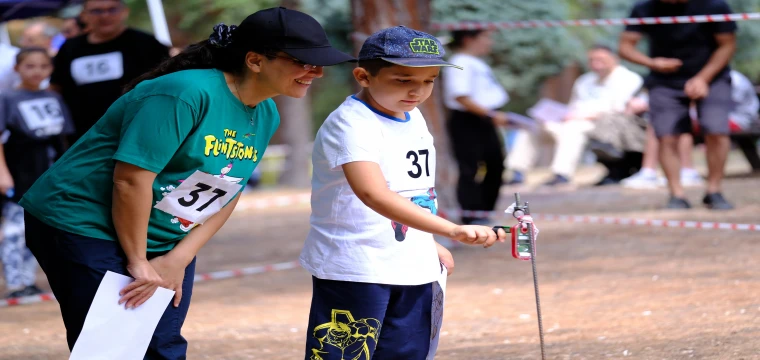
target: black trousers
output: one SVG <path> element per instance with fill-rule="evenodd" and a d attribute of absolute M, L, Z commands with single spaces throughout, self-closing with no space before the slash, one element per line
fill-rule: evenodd
<path fill-rule="evenodd" d="M 616 181 L 620 181 L 634 174 L 640 170 L 643 158 L 643 154 L 639 152 L 635 152 L 625 151 L 622 159 L 614 161 L 606 160 L 599 160 L 599 162 L 605 166 L 608 170 L 607 178 Z"/>
<path fill-rule="evenodd" d="M 27 244 L 47 276 L 50 285 L 59 304 L 66 329 L 69 349 L 73 349 L 83 327 L 88 311 L 100 284 L 107 270 L 128 276 L 126 256 L 117 242 L 80 236 L 56 229 L 46 224 L 27 212 L 25 216 L 26 236 Z M 143 360 L 186 360 L 187 342 L 180 332 L 190 306 L 195 269 L 195 258 L 186 268 L 182 288 L 183 292 L 180 307 L 173 307 L 173 301 L 168 305 L 155 330 Z M 148 253 L 149 260 L 165 253 Z"/>
<path fill-rule="evenodd" d="M 454 155 L 459 167 L 459 178 L 457 188 L 457 198 L 462 210 L 478 210 L 493 211 L 497 201 L 502 183 L 505 155 L 500 135 L 496 127 L 490 122 L 474 114 L 458 111 L 452 111 L 448 123 L 448 128 Z M 482 181 L 478 181 L 477 176 L 478 170 L 481 165 L 485 165 L 486 173 Z M 466 224 L 474 219 L 471 217 L 463 217 L 462 221 Z"/>

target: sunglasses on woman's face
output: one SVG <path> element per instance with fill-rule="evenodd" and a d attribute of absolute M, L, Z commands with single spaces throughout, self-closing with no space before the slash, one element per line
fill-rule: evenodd
<path fill-rule="evenodd" d="M 304 70 L 308 70 L 308 71 L 316 69 L 317 66 L 304 63 L 299 60 L 290 57 L 284 56 L 280 56 L 272 54 L 269 54 L 266 56 L 288 60 L 292 62 L 297 65 L 302 66 Z"/>
<path fill-rule="evenodd" d="M 90 9 L 86 11 L 94 16 L 109 15 L 115 15 L 119 13 L 122 9 L 122 6 L 115 6 L 117 7 L 101 8 Z"/>

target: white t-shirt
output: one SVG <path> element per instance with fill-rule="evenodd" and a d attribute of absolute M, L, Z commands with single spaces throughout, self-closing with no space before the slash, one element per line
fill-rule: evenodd
<path fill-rule="evenodd" d="M 14 89 L 20 82 L 20 78 L 14 69 L 16 60 L 16 56 L 19 51 L 19 49 L 4 43 L 0 43 L 0 92 Z"/>
<path fill-rule="evenodd" d="M 456 101 L 456 97 L 465 96 L 470 97 L 474 102 L 483 107 L 490 110 L 494 110 L 503 107 L 509 100 L 509 96 L 503 87 L 497 80 L 492 70 L 488 64 L 480 58 L 466 54 L 459 53 L 452 56 L 449 60 L 449 62 L 463 68 L 462 70 L 451 67 L 443 68 L 444 103 L 447 108 L 461 111 L 465 110 L 463 106 Z"/>
<path fill-rule="evenodd" d="M 438 280 L 441 270 L 433 235 L 391 221 L 365 205 L 355 194 L 348 183 L 342 168 L 343 164 L 359 161 L 371 161 L 379 164 L 389 188 L 437 215 L 437 203 L 434 187 L 435 183 L 436 153 L 431 135 L 420 111 L 416 109 L 406 114 L 406 119 L 398 119 L 382 114 L 351 95 L 331 114 L 317 132 L 312 156 L 313 166 L 310 230 L 300 257 L 300 264 L 316 277 L 322 279 L 396 285 L 422 285 Z"/>
<path fill-rule="evenodd" d="M 641 88 L 643 84 L 643 78 L 639 75 L 624 67 L 619 65 L 602 81 L 597 73 L 591 72 L 586 73 L 580 76 L 575 82 L 573 86 L 571 98 L 568 105 L 572 114 L 581 117 L 587 115 L 596 115 L 600 113 L 617 112 L 623 112 L 628 102 Z"/>

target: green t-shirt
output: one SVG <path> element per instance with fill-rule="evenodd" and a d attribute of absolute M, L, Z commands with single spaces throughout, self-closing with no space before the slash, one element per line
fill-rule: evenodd
<path fill-rule="evenodd" d="M 197 224 L 203 222 L 229 202 L 244 186 L 261 158 L 279 124 L 279 115 L 273 101 L 269 99 L 252 108 L 246 106 L 231 93 L 220 70 L 204 69 L 181 71 L 142 83 L 116 101 L 99 121 L 79 140 L 39 179 L 23 197 L 20 203 L 28 212 L 49 225 L 64 231 L 93 238 L 116 241 L 117 237 L 112 219 L 113 176 L 115 161 L 129 163 L 157 174 L 153 187 L 154 206 L 151 210 L 147 238 L 149 252 L 170 250 Z"/>

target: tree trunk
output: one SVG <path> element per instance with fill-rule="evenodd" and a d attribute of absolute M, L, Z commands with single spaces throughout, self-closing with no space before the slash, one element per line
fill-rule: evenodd
<path fill-rule="evenodd" d="M 431 22 L 431 0 L 351 0 L 352 9 L 352 21 L 356 34 L 352 37 L 357 54 L 367 36 L 384 28 L 401 25 L 422 31 L 429 32 L 429 26 Z M 444 209 L 452 208 L 457 206 L 455 187 L 457 168 L 452 158 L 446 125 L 445 113 L 442 103 L 440 80 L 438 81 L 430 98 L 421 105 L 420 109 L 426 119 L 428 127 L 435 140 L 437 154 L 436 161 L 437 168 L 436 175 L 436 188 L 438 195 L 439 208 Z"/>
<path fill-rule="evenodd" d="M 285 168 L 280 175 L 278 183 L 285 186 L 302 188 L 310 186 L 310 177 L 309 172 L 310 166 L 309 145 L 313 139 L 310 96 L 308 92 L 304 98 L 298 99 L 285 96 L 278 96 L 274 98 L 281 116 L 280 134 L 283 143 L 287 145 L 290 151 L 287 155 Z M 300 0 L 283 0 L 280 4 L 284 7 L 295 10 L 300 10 Z"/>

